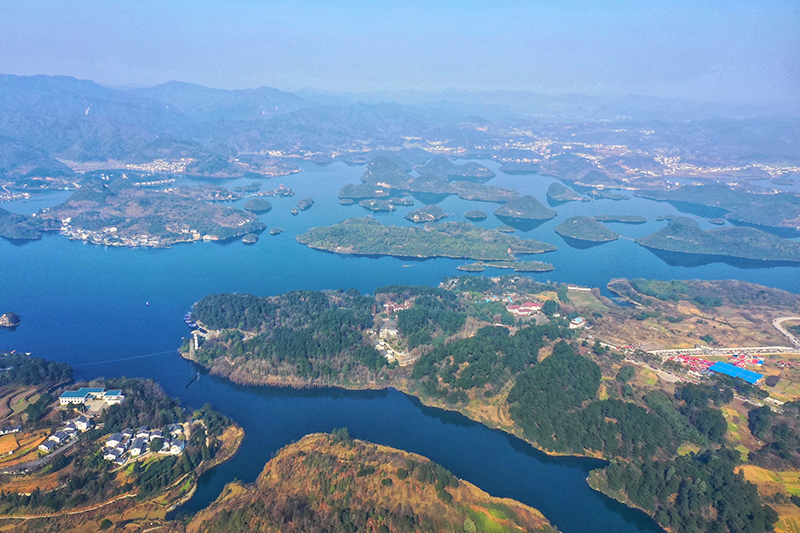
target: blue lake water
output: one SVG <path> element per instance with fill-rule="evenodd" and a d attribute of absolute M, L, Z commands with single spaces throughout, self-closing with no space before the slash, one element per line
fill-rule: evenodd
<path fill-rule="evenodd" d="M 22 245 L 0 240 L 0 312 L 15 311 L 23 322 L 15 332 L 0 330 L 0 350 L 18 350 L 74 365 L 76 380 L 127 375 L 154 378 L 186 405 L 199 406 L 208 402 L 240 423 L 248 433 L 239 455 L 201 478 L 201 488 L 185 510 L 193 511 L 209 503 L 232 478 L 253 481 L 273 452 L 308 433 L 346 426 L 357 437 L 423 454 L 494 495 L 514 498 L 537 507 L 564 532 L 660 531 L 650 519 L 592 492 L 585 483 L 586 472 L 598 464 L 592 460 L 549 458 L 516 439 L 471 422 L 460 416 L 426 408 L 399 392 L 298 391 L 241 387 L 207 376 L 186 388 L 196 369 L 174 352 L 188 332 L 181 319 L 195 301 L 210 293 L 236 291 L 268 296 L 296 289 L 330 289 L 355 287 L 366 293 L 391 283 L 436 285 L 445 276 L 458 274 L 456 267 L 466 261 L 443 259 L 421 261 L 343 256 L 312 250 L 295 242 L 295 236 L 315 226 L 332 224 L 368 212 L 358 206 L 339 206 L 337 192 L 344 183 L 357 183 L 364 167 L 320 166 L 306 163 L 301 174 L 263 181 L 265 190 L 283 183 L 296 191 L 296 197 L 270 199 L 274 209 L 259 218 L 270 227 L 283 227 L 284 233 L 274 237 L 265 232 L 258 243 L 250 247 L 239 242 L 183 244 L 170 249 L 107 248 L 70 241 L 56 234 Z M 558 252 L 527 257 L 553 263 L 555 271 L 531 276 L 536 279 L 571 282 L 602 289 L 614 277 L 648 277 L 666 279 L 741 279 L 800 293 L 799 269 L 791 267 L 745 269 L 721 263 L 693 267 L 671 266 L 632 241 L 666 225 L 653 217 L 681 214 L 669 204 L 635 198 L 625 201 L 572 202 L 554 208 L 560 216 L 518 236 L 554 243 Z M 572 249 L 552 229 L 569 215 L 632 214 L 649 218 L 643 225 L 608 224 L 623 239 L 585 250 Z M 505 176 L 493 162 L 483 162 L 499 174 L 489 184 L 511 187 L 545 201 L 545 191 L 553 179 L 539 176 Z M 499 204 L 469 202 L 451 196 L 438 204 L 455 220 L 464 220 L 463 212 L 479 208 L 491 216 L 479 226 L 496 227 L 503 223 L 490 214 Z M 3 203 L 2 208 L 26 214 L 62 201 L 70 193 L 58 191 L 23 202 Z M 374 216 L 385 223 L 411 225 L 402 216 L 417 205 Z M 288 212 L 300 198 L 309 196 L 317 201 L 311 209 L 294 217 Z M 237 180 L 224 185 L 234 188 L 251 180 Z M 505 271 L 488 271 L 485 275 L 499 275 Z"/>

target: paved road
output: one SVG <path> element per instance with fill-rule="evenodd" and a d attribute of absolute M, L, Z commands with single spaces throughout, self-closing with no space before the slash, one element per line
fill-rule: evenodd
<path fill-rule="evenodd" d="M 3 474 L 20 474 L 37 471 L 58 456 L 64 453 L 73 447 L 78 441 L 78 439 L 73 437 L 73 439 L 65 445 L 38 459 L 12 466 L 0 471 Z"/>
<path fill-rule="evenodd" d="M 785 317 L 780 317 L 773 320 L 773 326 L 777 329 L 784 335 L 785 335 L 794 346 L 800 348 L 800 341 L 791 333 L 787 329 L 782 326 L 783 322 L 790 321 L 800 321 L 800 316 L 787 316 Z"/>

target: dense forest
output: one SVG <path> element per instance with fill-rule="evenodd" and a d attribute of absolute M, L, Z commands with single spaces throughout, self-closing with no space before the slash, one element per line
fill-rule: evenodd
<path fill-rule="evenodd" d="M 21 354 L 5 354 L 0 356 L 0 386 L 15 384 L 28 386 L 33 385 L 47 387 L 72 380 L 72 368 L 67 364 L 54 362 Z"/>
<path fill-rule="evenodd" d="M 200 363 L 213 366 L 216 359 L 223 356 L 256 360 L 265 365 L 261 370 L 271 375 L 289 375 L 326 384 L 337 384 L 358 374 L 372 375 L 386 365 L 386 360 L 370 345 L 364 342 L 362 332 L 372 326 L 374 300 L 352 289 L 346 292 L 293 291 L 273 298 L 260 298 L 248 295 L 228 294 L 207 296 L 194 306 L 194 317 L 208 328 L 224 330 L 222 334 L 205 342 L 196 355 Z M 252 334 L 245 336 L 242 331 Z"/>

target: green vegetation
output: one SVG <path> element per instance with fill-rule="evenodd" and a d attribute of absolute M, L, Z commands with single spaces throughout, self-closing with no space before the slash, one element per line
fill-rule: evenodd
<path fill-rule="evenodd" d="M 547 208 L 535 198 L 529 195 L 526 195 L 519 198 L 512 200 L 493 212 L 499 217 L 533 220 L 548 220 L 554 218 L 557 214 L 556 212 Z"/>
<path fill-rule="evenodd" d="M 729 227 L 716 228 L 706 231 L 702 230 L 694 220 L 682 216 L 670 222 L 668 226 L 648 236 L 635 240 L 638 244 L 651 249 L 688 254 L 693 254 L 735 258 L 762 261 L 789 262 L 800 263 L 800 243 L 778 237 L 753 228 Z"/>
<path fill-rule="evenodd" d="M 243 205 L 245 210 L 257 213 L 264 213 L 270 211 L 272 208 L 272 204 L 265 199 L 261 198 L 253 198 L 249 200 Z"/>
<path fill-rule="evenodd" d="M 547 198 L 553 201 L 558 202 L 581 201 L 585 199 L 571 189 L 559 182 L 555 181 L 548 187 L 546 194 Z"/>
<path fill-rule="evenodd" d="M 629 224 L 642 224 L 647 222 L 647 219 L 645 217 L 634 215 L 600 215 L 592 217 L 597 221 L 604 222 L 620 223 Z"/>
<path fill-rule="evenodd" d="M 42 238 L 43 225 L 40 219 L 38 219 L 23 215 L 15 214 L 0 208 L 0 237 L 17 240 L 36 240 Z"/>
<path fill-rule="evenodd" d="M 481 272 L 488 268 L 512 269 L 516 272 L 548 272 L 554 269 L 552 264 L 536 261 L 511 261 L 479 262 L 458 266 L 458 270 L 470 272 Z"/>
<path fill-rule="evenodd" d="M 5 514 L 21 514 L 45 511 L 60 511 L 106 501 L 116 496 L 133 491 L 139 499 L 145 499 L 161 492 L 186 474 L 193 475 L 202 462 L 213 461 L 221 447 L 220 435 L 233 423 L 224 416 L 214 411 L 207 405 L 191 415 L 202 422 L 193 425 L 191 436 L 181 456 L 170 456 L 143 463 L 133 462 L 131 473 L 122 484 L 118 482 L 117 474 L 112 472 L 114 465 L 103 458 L 103 435 L 126 428 L 135 428 L 144 425 L 154 428 L 165 428 L 168 424 L 186 421 L 186 412 L 156 384 L 151 381 L 124 378 L 105 382 L 104 387 L 122 389 L 126 398 L 123 403 L 108 407 L 98 419 L 95 427 L 82 434 L 70 454 L 49 467 L 53 471 L 71 465 L 61 476 L 63 486 L 49 491 L 37 489 L 28 495 L 13 493 L 0 493 L 0 513 Z M 28 407 L 32 412 L 44 404 L 42 409 L 46 415 L 54 398 L 46 393 L 40 400 Z"/>
<path fill-rule="evenodd" d="M 371 211 L 376 212 L 390 212 L 395 210 L 396 208 L 394 204 L 386 200 L 374 199 L 365 199 L 360 201 L 359 200 L 359 205 Z"/>
<path fill-rule="evenodd" d="M 446 469 L 418 455 L 353 439 L 339 435 L 311 434 L 281 450 L 266 466 L 254 485 L 230 484 L 216 502 L 196 515 L 188 525 L 187 531 L 195 533 L 304 531 L 304 533 L 374 531 L 379 533 L 444 532 L 478 531 L 476 524 L 480 524 L 480 531 L 507 533 L 522 531 L 547 533 L 556 531 L 539 512 L 512 500 L 495 499 L 456 477 Z"/>
<path fill-rule="evenodd" d="M 472 220 L 479 221 L 487 219 L 487 214 L 480 210 L 472 210 L 465 213 L 465 218 Z"/>
<path fill-rule="evenodd" d="M 424 165 L 415 168 L 422 175 L 429 174 L 448 181 L 458 180 L 463 181 L 485 182 L 494 177 L 495 175 L 491 170 L 479 164 L 473 162 L 469 162 L 461 165 L 456 165 L 450 161 L 447 157 L 441 155 L 437 155 Z"/>
<path fill-rule="evenodd" d="M 128 179 L 120 178 L 108 184 L 99 179 L 86 179 L 78 190 L 63 203 L 42 214 L 41 218 L 60 227 L 63 219 L 71 219 L 66 233 L 74 238 L 85 238 L 88 242 L 107 245 L 140 245 L 140 236 L 145 235 L 154 242 L 147 242 L 148 246 L 168 246 L 180 242 L 190 242 L 203 236 L 216 240 L 224 240 L 263 230 L 265 226 L 251 213 L 237 209 L 199 201 L 204 191 L 198 188 L 181 188 L 171 193 L 159 192 L 139 187 L 132 187 Z M 87 236 L 81 236 L 80 232 L 87 232 Z"/>
<path fill-rule="evenodd" d="M 404 218 L 415 223 L 420 223 L 437 222 L 442 219 L 448 217 L 439 206 L 434 205 L 430 205 L 409 212 Z"/>
<path fill-rule="evenodd" d="M 48 387 L 61 383 L 72 381 L 72 368 L 66 364 L 20 354 L 2 354 L 0 358 L 0 386 L 9 385 L 23 385 L 27 386 L 34 385 Z"/>
<path fill-rule="evenodd" d="M 552 251 L 556 248 L 550 244 L 503 235 L 493 230 L 486 230 L 465 222 L 429 224 L 422 228 L 412 228 L 393 226 L 385 226 L 372 218 L 349 219 L 330 227 L 313 228 L 306 233 L 297 237 L 298 242 L 314 248 L 345 254 L 386 255 L 405 257 L 442 257 L 465 258 L 480 260 L 514 260 L 513 254 L 530 254 Z"/>
<path fill-rule="evenodd" d="M 670 300 L 674 301 L 685 300 L 691 301 L 702 307 L 718 307 L 722 305 L 722 298 L 714 293 L 713 291 L 703 290 L 696 286 L 691 286 L 687 283 L 682 281 L 666 281 L 639 278 L 630 280 L 630 284 L 633 289 L 640 294 L 654 297 L 663 300 Z M 628 296 L 633 296 L 634 300 L 643 303 L 643 299 L 629 293 Z"/>
<path fill-rule="evenodd" d="M 582 216 L 575 216 L 569 218 L 554 228 L 554 231 L 561 236 L 582 241 L 601 243 L 608 242 L 618 239 L 619 235 L 608 229 L 600 223 L 591 218 Z"/>
<path fill-rule="evenodd" d="M 371 312 L 375 300 L 352 290 L 347 292 L 331 292 L 293 291 L 277 297 L 267 298 L 236 294 L 211 295 L 204 298 L 194 306 L 194 317 L 208 328 L 224 330 L 222 334 L 206 341 L 195 354 L 199 362 L 229 374 L 233 369 L 224 364 L 226 357 L 234 360 L 257 363 L 260 376 L 281 376 L 285 379 L 320 384 L 342 384 L 352 380 L 370 380 L 387 362 L 372 346 L 365 343 L 361 332 L 371 327 L 373 318 Z M 251 333 L 246 338 L 241 331 Z"/>
<path fill-rule="evenodd" d="M 683 209 L 685 205 L 700 206 L 725 213 L 725 218 L 734 222 L 774 229 L 794 230 L 800 221 L 800 198 L 792 193 L 762 194 L 752 193 L 742 189 L 734 188 L 718 183 L 704 185 L 687 185 L 668 191 L 639 191 L 635 195 L 656 200 L 670 202 Z"/>
<path fill-rule="evenodd" d="M 770 507 L 762 505 L 755 485 L 748 482 L 733 472 L 739 461 L 739 453 L 734 450 L 722 448 L 674 458 L 670 460 L 646 460 L 640 463 L 614 461 L 602 472 L 593 471 L 593 485 L 602 489 L 654 515 L 659 523 L 676 531 L 698 533 L 709 532 L 756 533 L 770 530 L 779 517 Z"/>
<path fill-rule="evenodd" d="M 790 470 L 800 468 L 800 402 L 795 401 L 784 404 L 781 413 L 773 412 L 771 408 L 767 406 L 760 407 L 750 410 L 748 414 L 748 426 L 752 434 L 765 444 L 756 451 L 750 453 L 749 458 L 751 462 L 762 467 L 775 470 Z"/>

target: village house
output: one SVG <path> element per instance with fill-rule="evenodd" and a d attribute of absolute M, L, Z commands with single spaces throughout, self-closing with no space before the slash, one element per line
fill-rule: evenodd
<path fill-rule="evenodd" d="M 541 311 L 543 304 L 539 302 L 533 302 L 529 301 L 522 304 L 515 304 L 507 305 L 506 308 L 512 315 L 518 318 L 536 316 Z"/>

